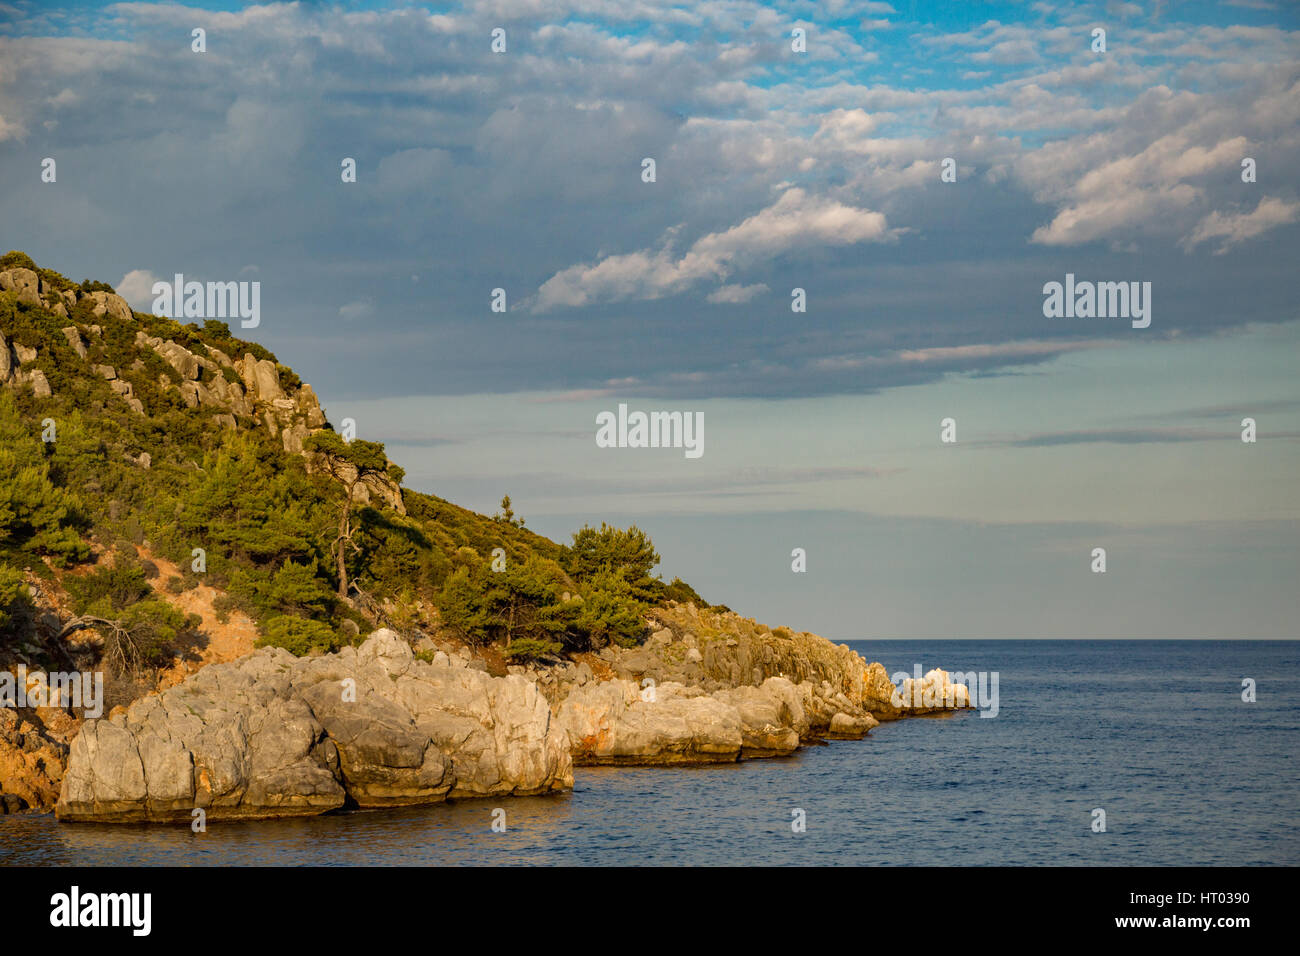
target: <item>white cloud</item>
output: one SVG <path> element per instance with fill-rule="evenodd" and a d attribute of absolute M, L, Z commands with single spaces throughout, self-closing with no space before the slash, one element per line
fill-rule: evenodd
<path fill-rule="evenodd" d="M 714 304 L 742 304 L 751 300 L 756 296 L 769 291 L 769 287 L 763 283 L 749 285 L 725 285 L 706 296 L 707 301 Z"/>
<path fill-rule="evenodd" d="M 127 272 L 116 286 L 117 293 L 123 297 L 134 310 L 144 312 L 152 313 L 152 305 L 154 298 L 152 291 L 152 285 L 159 279 L 148 270 L 138 269 Z"/>
<path fill-rule="evenodd" d="M 789 250 L 818 245 L 847 245 L 890 238 L 884 214 L 850 206 L 831 199 L 811 196 L 805 190 L 795 187 L 786 191 L 776 203 L 727 230 L 702 236 L 680 257 L 675 256 L 672 244 L 678 229 L 669 230 L 657 250 L 609 256 L 596 263 L 572 266 L 552 276 L 539 289 L 532 306 L 538 311 L 561 307 L 634 299 L 650 300 L 677 294 L 705 281 L 725 279 L 733 270 L 766 261 Z"/>
<path fill-rule="evenodd" d="M 1215 254 L 1224 252 L 1231 246 L 1259 235 L 1275 227 L 1288 224 L 1300 219 L 1300 202 L 1288 202 L 1275 197 L 1265 197 L 1259 202 L 1254 210 L 1248 213 L 1226 214 L 1215 211 L 1203 218 L 1184 245 L 1189 249 L 1210 239 L 1223 239 Z"/>
<path fill-rule="evenodd" d="M 340 317 L 347 321 L 352 321 L 367 318 L 374 314 L 374 306 L 368 301 L 354 301 L 345 304 L 339 308 L 339 313 Z"/>

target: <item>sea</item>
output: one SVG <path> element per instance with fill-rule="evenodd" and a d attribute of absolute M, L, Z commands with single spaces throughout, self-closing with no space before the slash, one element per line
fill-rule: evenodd
<path fill-rule="evenodd" d="M 1300 641 L 849 641 L 868 661 L 881 661 L 891 674 L 935 667 L 998 674 L 998 713 L 984 718 L 977 711 L 884 723 L 861 741 L 835 741 L 782 758 L 687 768 L 577 768 L 574 791 L 554 796 L 457 801 L 428 807 L 336 813 L 308 819 L 211 823 L 203 834 L 178 826 L 59 825 L 51 813 L 0 816 L 0 866 L 557 865 L 597 866 L 826 865 L 1068 865 L 1300 865 Z M 1253 685 L 1254 701 L 1243 700 L 1247 682 Z"/>

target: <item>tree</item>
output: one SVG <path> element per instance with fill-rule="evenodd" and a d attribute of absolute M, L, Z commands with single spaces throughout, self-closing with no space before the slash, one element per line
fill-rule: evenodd
<path fill-rule="evenodd" d="M 310 436 L 304 443 L 304 447 L 320 456 L 328 473 L 345 487 L 345 492 L 340 508 L 338 531 L 333 548 L 336 557 L 338 577 L 338 597 L 346 601 L 348 597 L 348 581 L 345 549 L 349 546 L 359 550 L 352 540 L 353 531 L 352 522 L 353 501 L 356 488 L 367 477 L 386 474 L 388 466 L 383 444 L 356 439 L 347 443 L 333 431 L 321 431 Z"/>
<path fill-rule="evenodd" d="M 77 529 L 82 505 L 77 496 L 52 482 L 49 464 L 42 444 L 20 418 L 8 392 L 0 389 L 0 547 L 17 548 L 53 555 L 62 562 L 85 559 L 90 549 L 81 539 Z"/>
<path fill-rule="evenodd" d="M 573 535 L 573 543 L 567 556 L 568 571 L 579 581 L 589 580 L 602 571 L 611 571 L 621 574 L 633 590 L 635 596 L 642 600 L 654 598 L 656 582 L 649 574 L 661 559 L 648 536 L 635 525 L 624 531 L 602 523 L 599 532 L 587 525 Z"/>
<path fill-rule="evenodd" d="M 516 519 L 515 514 L 512 509 L 512 504 L 509 495 L 504 495 L 500 506 L 501 510 L 494 516 L 494 520 L 505 523 L 514 527 L 522 528 L 525 523 L 523 519 Z"/>

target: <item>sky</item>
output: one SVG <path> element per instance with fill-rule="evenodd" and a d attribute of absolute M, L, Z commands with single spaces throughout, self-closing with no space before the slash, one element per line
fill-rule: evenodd
<path fill-rule="evenodd" d="M 146 312 L 156 278 L 260 282 L 262 325 L 240 334 L 263 343 L 314 386 L 333 422 L 349 417 L 408 471 L 407 485 L 491 514 L 504 493 L 531 528 L 562 541 L 585 523 L 639 524 L 659 546 L 662 574 L 756 619 L 834 638 L 1296 638 L 1300 600 L 1300 308 L 1300 189 L 1300 5 L 1283 2 L 1015 3 L 488 0 L 447 5 L 0 3 L 0 242 L 72 277 L 106 280 Z M 596 416 L 619 408 L 703 415 L 703 450 L 597 447 Z M 1047 316 L 1044 286 L 1076 281 L 1149 283 L 1149 327 L 1123 317 Z M 57 160 L 56 182 L 41 182 L 44 158 Z M 1256 420 L 1257 442 L 1240 440 L 1245 417 Z M 792 571 L 793 549 L 805 550 L 807 571 Z M 1094 548 L 1106 549 L 1106 572 L 1094 572 Z"/>

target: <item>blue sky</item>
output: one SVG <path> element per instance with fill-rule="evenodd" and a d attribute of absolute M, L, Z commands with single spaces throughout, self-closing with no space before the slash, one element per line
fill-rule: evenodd
<path fill-rule="evenodd" d="M 663 568 L 744 613 L 837 637 L 1294 637 L 1300 567 L 1297 242 L 1300 237 L 1300 17 L 1288 3 L 816 3 L 488 1 L 414 8 L 375 4 L 205 5 L 0 3 L 0 216 L 5 242 L 70 275 L 108 280 L 146 311 L 154 276 L 262 282 L 262 341 L 315 386 L 334 421 L 349 415 L 408 469 L 410 485 L 489 512 L 506 492 L 532 527 L 562 539 L 584 521 L 639 521 L 661 546 Z M 707 453 L 595 448 L 595 414 L 618 405 L 704 412 Z M 1044 317 L 1042 285 L 1070 273 L 1082 280 L 1151 282 L 1152 323 Z M 808 549 L 809 573 L 790 573 L 791 548 Z M 938 442 L 942 417 L 957 419 L 957 444 Z M 1108 573 L 1091 574 L 1089 553 L 1107 546 Z M 1240 442 L 1241 418 L 1257 418 L 1259 442 Z M 58 159 L 58 183 L 38 181 L 45 156 Z M 341 158 L 357 159 L 357 183 L 340 182 Z M 207 53 L 190 52 L 192 28 L 207 30 Z M 490 312 L 490 293 L 504 287 L 510 311 Z M 791 312 L 791 289 L 805 289 L 808 312 Z M 506 53 L 488 49 L 493 28 L 506 29 Z M 940 181 L 943 158 L 956 159 L 957 182 Z M 806 30 L 807 53 L 791 51 L 792 28 Z M 656 159 L 656 182 L 641 182 L 642 158 Z M 1242 182 L 1242 158 L 1256 160 L 1256 182 Z M 1106 30 L 1106 52 L 1090 49 L 1096 27 Z"/>

